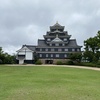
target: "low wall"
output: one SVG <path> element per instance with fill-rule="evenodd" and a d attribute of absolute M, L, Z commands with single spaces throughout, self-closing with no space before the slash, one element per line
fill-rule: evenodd
<path fill-rule="evenodd" d="M 38 59 L 41 60 L 42 64 L 45 64 L 46 60 L 53 60 L 53 64 L 56 64 L 58 62 L 56 61 L 61 61 L 62 63 L 66 63 L 64 62 L 68 61 L 68 59 Z"/>

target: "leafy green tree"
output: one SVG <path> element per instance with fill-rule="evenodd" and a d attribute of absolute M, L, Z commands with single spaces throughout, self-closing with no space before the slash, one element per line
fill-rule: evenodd
<path fill-rule="evenodd" d="M 84 47 L 85 50 L 83 54 L 84 58 L 85 59 L 89 61 L 90 62 L 97 62 L 99 60 L 100 52 L 100 31 L 98 31 L 97 35 L 93 37 L 91 37 L 88 39 L 84 41 L 84 43 L 85 49 Z"/>
<path fill-rule="evenodd" d="M 82 56 L 82 54 L 80 53 L 70 53 L 69 55 L 69 59 L 73 61 L 80 62 L 81 62 Z"/>
<path fill-rule="evenodd" d="M 35 51 L 33 55 L 34 59 L 35 64 L 38 60 L 39 59 L 37 53 Z"/>
<path fill-rule="evenodd" d="M 85 41 L 84 42 L 85 50 L 88 51 L 92 51 L 94 54 L 97 49 L 98 51 L 97 41 L 98 43 L 97 38 L 98 37 L 92 37 L 94 38 L 90 38 Z"/>
<path fill-rule="evenodd" d="M 84 61 L 85 60 L 91 62 L 93 61 L 93 52 L 91 51 L 85 51 L 83 54 Z"/>
<path fill-rule="evenodd" d="M 5 56 L 4 58 L 4 53 L 2 49 L 2 47 L 0 47 L 0 64 L 3 64 L 4 60 Z"/>
<path fill-rule="evenodd" d="M 4 53 L 4 50 L 3 52 L 2 47 L 0 47 L 0 64 L 12 64 L 16 63 L 16 56 L 14 55 L 9 55 L 8 53 Z"/>

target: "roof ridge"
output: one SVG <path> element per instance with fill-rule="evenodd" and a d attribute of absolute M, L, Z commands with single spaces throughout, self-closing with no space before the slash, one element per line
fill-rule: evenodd
<path fill-rule="evenodd" d="M 28 46 L 37 46 L 35 45 L 22 45 L 27 47 Z"/>

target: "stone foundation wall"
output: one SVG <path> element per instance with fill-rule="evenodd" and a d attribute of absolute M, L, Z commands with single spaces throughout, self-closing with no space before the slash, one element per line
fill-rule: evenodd
<path fill-rule="evenodd" d="M 45 64 L 45 59 L 38 59 L 43 63 L 41 64 Z"/>
<path fill-rule="evenodd" d="M 51 59 L 49 60 L 53 60 L 53 64 L 56 64 L 58 62 L 56 61 L 61 61 L 63 63 L 69 60 L 67 59 Z M 49 59 L 38 59 L 41 60 L 42 64 L 45 64 L 45 61 Z"/>

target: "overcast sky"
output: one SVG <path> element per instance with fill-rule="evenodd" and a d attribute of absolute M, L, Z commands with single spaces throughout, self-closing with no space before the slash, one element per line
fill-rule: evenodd
<path fill-rule="evenodd" d="M 44 34 L 46 34 L 47 31 L 49 31 L 49 26 L 55 25 L 56 21 L 63 26 L 65 26 L 65 31 L 68 31 L 68 34 L 73 36 L 72 37 L 72 38 L 76 38 L 79 45 L 83 45 L 83 41 L 90 37 L 92 37 L 96 35 L 98 30 L 100 30 L 100 0 L 0 0 L 0 46 L 3 47 L 3 50 L 11 54 L 16 52 L 19 49 L 25 44 L 33 45 L 37 45 L 37 41 L 39 38 L 42 39 Z"/>

